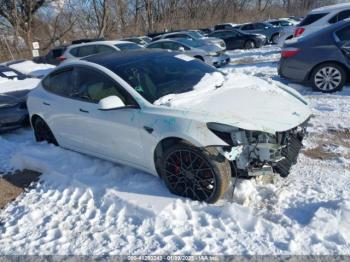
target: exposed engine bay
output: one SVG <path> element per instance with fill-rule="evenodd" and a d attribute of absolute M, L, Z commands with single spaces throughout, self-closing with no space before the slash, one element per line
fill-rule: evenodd
<path fill-rule="evenodd" d="M 307 120 L 302 124 L 290 130 L 283 132 L 278 132 L 274 135 L 266 132 L 244 130 L 236 128 L 232 129 L 227 126 L 211 124 L 207 126 L 218 136 L 231 146 L 217 148 L 234 166 L 239 176 L 256 176 L 265 175 L 273 173 L 277 173 L 284 177 L 288 176 L 290 170 L 293 164 L 295 164 L 300 150 L 302 147 L 302 141 L 306 133 Z"/>

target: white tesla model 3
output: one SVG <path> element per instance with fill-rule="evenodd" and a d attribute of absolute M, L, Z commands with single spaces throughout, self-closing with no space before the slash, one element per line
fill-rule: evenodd
<path fill-rule="evenodd" d="M 158 50 L 142 50 L 130 52 L 98 55 L 67 63 L 58 67 L 45 78 L 38 87 L 29 94 L 27 102 L 31 122 L 37 141 L 47 141 L 65 148 L 138 168 L 161 177 L 171 192 L 178 195 L 212 203 L 218 200 L 228 188 L 231 177 L 239 175 L 254 176 L 270 173 L 278 173 L 282 176 L 287 176 L 290 168 L 295 162 L 302 144 L 306 123 L 310 115 L 308 104 L 298 93 L 286 87 L 276 87 L 271 91 L 263 91 L 258 88 L 230 88 L 222 81 L 218 81 L 222 75 L 216 69 L 190 57 L 177 53 Z M 178 97 L 183 97 L 182 103 L 170 103 Z"/>

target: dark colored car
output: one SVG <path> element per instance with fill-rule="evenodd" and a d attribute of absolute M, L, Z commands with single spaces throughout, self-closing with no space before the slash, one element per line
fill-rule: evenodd
<path fill-rule="evenodd" d="M 349 78 L 350 70 L 350 21 L 343 21 L 319 31 L 286 43 L 282 51 L 278 69 L 279 75 L 297 82 L 309 83 L 313 86 L 315 90 L 327 93 L 335 92 L 341 89 Z"/>
<path fill-rule="evenodd" d="M 9 131 L 20 128 L 24 126 L 28 125 L 29 121 L 28 120 L 28 113 L 26 105 L 26 96 L 29 91 L 25 90 L 26 91 L 21 91 L 10 93 L 0 94 L 0 133 L 8 132 Z"/>
<path fill-rule="evenodd" d="M 225 42 L 227 50 L 240 49 L 245 49 L 258 48 L 265 44 L 266 42 L 266 38 L 264 35 L 256 34 L 250 34 L 239 31 L 239 30 L 232 29 L 230 30 L 222 30 L 216 31 L 208 35 L 210 37 L 214 37 L 222 39 Z"/>
<path fill-rule="evenodd" d="M 10 92 L 2 93 L 0 87 L 0 133 L 2 133 L 13 130 L 19 128 L 28 124 L 28 113 L 26 105 L 26 96 L 29 90 L 16 91 Z M 6 66 L 0 66 L 0 77 L 5 78 L 12 80 L 15 78 L 19 80 L 23 80 L 29 77 L 21 73 Z"/>
<path fill-rule="evenodd" d="M 262 34 L 266 36 L 268 41 L 272 43 L 277 44 L 280 31 L 282 30 L 282 27 L 276 27 L 266 22 L 260 22 L 256 23 L 253 23 L 240 25 L 236 27 L 235 28 L 245 32 L 248 33 L 253 33 Z"/>
<path fill-rule="evenodd" d="M 33 61 L 37 63 L 43 63 L 55 65 L 59 65 L 64 59 L 62 57 L 63 54 L 66 50 L 68 46 L 59 46 L 50 50 L 46 55 L 33 58 Z"/>

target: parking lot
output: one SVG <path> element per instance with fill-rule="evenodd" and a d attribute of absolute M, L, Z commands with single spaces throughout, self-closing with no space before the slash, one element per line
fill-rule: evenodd
<path fill-rule="evenodd" d="M 162 181 L 156 177 L 134 169 L 56 147 L 45 142 L 36 143 L 31 128 L 24 128 L 0 137 L 0 171 L 9 173 L 14 169 L 29 169 L 42 173 L 40 181 L 31 189 L 6 207 L 0 214 L 0 254 L 111 254 L 321 254 L 350 254 L 350 194 L 349 190 L 350 160 L 350 86 L 345 86 L 342 91 L 331 94 L 312 92 L 311 88 L 282 79 L 277 75 L 277 65 L 280 55 L 280 48 L 276 46 L 266 46 L 259 49 L 228 51 L 232 62 L 220 69 L 232 77 L 244 74 L 256 80 L 263 79 L 272 85 L 279 82 L 286 84 L 304 95 L 310 102 L 313 114 L 308 126 L 308 134 L 304 141 L 304 148 L 290 174 L 287 178 L 275 177 L 270 181 L 258 179 L 239 179 L 232 201 L 229 193 L 214 206 L 177 197 L 169 192 Z"/>

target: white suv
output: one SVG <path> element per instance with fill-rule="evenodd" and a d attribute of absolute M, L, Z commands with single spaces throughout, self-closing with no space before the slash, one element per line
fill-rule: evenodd
<path fill-rule="evenodd" d="M 343 3 L 345 4 L 340 4 L 329 6 L 327 6 L 312 10 L 301 22 L 295 30 L 294 33 L 294 37 L 304 36 L 319 30 L 337 22 L 345 19 L 350 18 L 350 3 Z"/>
<path fill-rule="evenodd" d="M 62 61 L 75 59 L 79 59 L 90 55 L 102 53 L 106 53 L 106 52 L 110 53 L 129 50 L 139 49 L 144 48 L 139 45 L 135 43 L 127 41 L 94 41 L 96 42 L 91 42 L 73 45 L 69 46 L 59 60 Z"/>

